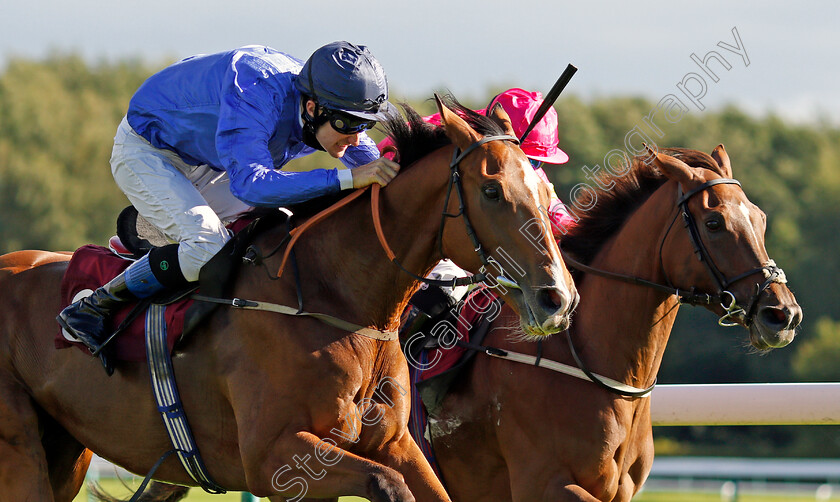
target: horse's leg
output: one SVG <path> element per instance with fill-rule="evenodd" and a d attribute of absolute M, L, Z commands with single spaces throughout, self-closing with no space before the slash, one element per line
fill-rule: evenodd
<path fill-rule="evenodd" d="M 176 502 L 186 498 L 191 488 L 177 485 L 172 485 L 160 482 L 153 481 L 146 489 L 144 493 L 138 501 L 139 502 L 147 501 L 150 502 Z"/>
<path fill-rule="evenodd" d="M 48 467 L 50 481 L 56 502 L 71 502 L 81 489 L 93 454 L 74 438 L 62 427 L 51 418 L 42 415 L 43 432 L 41 442 L 44 449 Z"/>
<path fill-rule="evenodd" d="M 550 481 L 547 487 L 539 483 L 535 483 L 532 477 L 525 471 L 515 472 L 511 471 L 511 488 L 514 502 L 602 502 L 579 485 L 575 484 L 565 476 L 557 476 Z"/>
<path fill-rule="evenodd" d="M 54 502 L 53 492 L 49 480 L 46 455 L 40 440 L 37 412 L 31 398 L 10 378 L 3 374 L 0 378 L 0 501 L 17 502 L 21 501 L 34 502 Z"/>
<path fill-rule="evenodd" d="M 389 443 L 371 459 L 379 461 L 403 474 L 406 482 L 414 495 L 420 500 L 450 500 L 441 482 L 437 477 L 420 449 L 412 438 L 407 429 L 401 439 Z"/>
<path fill-rule="evenodd" d="M 246 477 L 249 491 L 258 496 L 275 496 L 279 495 L 297 500 L 305 496 L 317 499 L 339 495 L 353 495 L 366 498 L 372 502 L 413 502 L 415 499 L 400 473 L 391 468 L 361 457 L 336 446 L 324 451 L 325 445 L 332 446 L 309 432 L 301 431 L 292 436 L 286 435 L 276 439 L 260 458 L 245 458 Z M 246 439 L 251 445 L 256 439 L 265 449 L 265 437 Z"/>

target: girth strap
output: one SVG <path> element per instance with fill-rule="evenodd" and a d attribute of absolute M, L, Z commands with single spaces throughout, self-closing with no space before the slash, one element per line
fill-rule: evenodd
<path fill-rule="evenodd" d="M 210 476 L 203 462 L 187 420 L 175 381 L 175 377 L 171 358 L 166 341 L 167 328 L 164 314 L 166 306 L 151 304 L 146 315 L 146 350 L 152 388 L 158 410 L 161 414 L 167 433 L 180 461 L 190 477 L 206 491 L 215 494 L 223 494 L 227 491 L 216 484 Z"/>

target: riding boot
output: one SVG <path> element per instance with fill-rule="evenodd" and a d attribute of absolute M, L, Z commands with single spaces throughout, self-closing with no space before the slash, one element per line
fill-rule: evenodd
<path fill-rule="evenodd" d="M 72 336 L 89 348 L 93 352 L 99 351 L 99 356 L 108 375 L 114 373 L 108 350 L 101 350 L 102 344 L 110 334 L 106 327 L 107 320 L 113 313 L 126 305 L 126 303 L 151 296 L 165 288 L 152 273 L 148 254 L 144 257 L 130 265 L 126 270 L 88 296 L 66 307 L 57 317 L 58 323 Z"/>

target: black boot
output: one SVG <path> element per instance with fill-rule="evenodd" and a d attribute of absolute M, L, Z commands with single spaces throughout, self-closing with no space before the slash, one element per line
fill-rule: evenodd
<path fill-rule="evenodd" d="M 122 307 L 127 303 L 137 299 L 128 288 L 125 279 L 125 273 L 122 273 L 105 285 L 99 288 L 90 295 L 66 307 L 56 318 L 59 324 L 72 336 L 89 348 L 93 353 L 101 349 L 101 345 L 106 340 L 110 334 L 106 329 L 106 322 L 115 311 Z M 109 351 L 101 350 L 98 355 L 109 376 L 114 370 Z"/>

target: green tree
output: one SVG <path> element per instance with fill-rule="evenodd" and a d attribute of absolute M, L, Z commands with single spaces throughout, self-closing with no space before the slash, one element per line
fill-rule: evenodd
<path fill-rule="evenodd" d="M 794 373 L 801 381 L 840 381 L 840 322 L 827 317 L 821 317 L 815 324 L 808 338 L 800 341 L 792 361 Z"/>
<path fill-rule="evenodd" d="M 125 111 L 129 97 L 150 71 L 139 63 L 102 64 L 91 68 L 78 57 L 57 55 L 40 63 L 22 60 L 12 60 L 0 78 L 0 231 L 0 250 L 7 251 L 24 248 L 72 249 L 87 242 L 103 242 L 112 233 L 115 214 L 127 203 L 112 181 L 108 162 L 114 132 Z"/>

